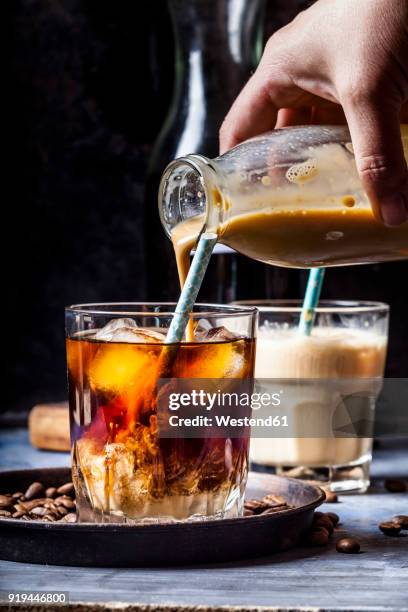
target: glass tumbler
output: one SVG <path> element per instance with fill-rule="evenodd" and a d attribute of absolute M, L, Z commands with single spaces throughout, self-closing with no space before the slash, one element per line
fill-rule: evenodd
<path fill-rule="evenodd" d="M 278 474 L 318 481 L 327 485 L 334 492 L 364 492 L 369 485 L 369 471 L 371 461 L 375 403 L 381 390 L 387 349 L 389 306 L 378 302 L 336 301 L 320 301 L 311 336 L 301 335 L 298 330 L 302 303 L 294 300 L 280 301 L 241 301 L 259 308 L 259 322 L 255 371 L 256 381 L 261 387 L 266 384 L 278 385 L 283 398 L 282 409 L 287 417 L 290 426 L 269 438 L 253 437 L 251 441 L 251 462 L 261 466 L 273 466 Z"/>
<path fill-rule="evenodd" d="M 172 358 L 166 367 L 165 378 L 178 379 L 253 379 L 257 312 L 255 308 L 196 304 L 190 319 L 188 339 L 176 344 L 165 344 L 166 332 L 172 320 L 175 304 L 133 303 L 76 305 L 66 308 L 66 324 L 73 481 L 75 486 L 79 521 L 104 522 L 172 521 L 178 520 L 232 517 L 241 515 L 248 468 L 249 436 L 237 438 L 217 437 L 161 438 L 158 428 L 157 382 L 163 375 L 163 353 L 170 350 Z"/>

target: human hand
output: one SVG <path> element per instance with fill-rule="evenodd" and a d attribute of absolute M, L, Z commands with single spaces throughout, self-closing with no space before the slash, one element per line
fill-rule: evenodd
<path fill-rule="evenodd" d="M 400 137 L 400 122 L 408 121 L 408 45 L 408 2 L 404 0 L 318 0 L 313 6 L 301 13 L 288 25 L 278 31 L 269 39 L 259 66 L 232 106 L 220 130 L 220 147 L 222 152 L 251 137 L 276 127 L 309 123 L 337 123 L 347 121 L 351 134 L 358 171 L 377 217 L 388 225 L 398 225 L 408 219 L 408 173 Z"/>

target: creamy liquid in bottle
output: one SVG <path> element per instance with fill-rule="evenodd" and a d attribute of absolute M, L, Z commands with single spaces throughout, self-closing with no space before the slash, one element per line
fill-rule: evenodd
<path fill-rule="evenodd" d="M 228 192 L 222 193 L 216 188 L 208 191 L 211 226 L 216 226 L 219 241 L 245 255 L 268 264 L 299 268 L 319 267 L 402 259 L 408 258 L 408 222 L 396 227 L 386 227 L 375 218 L 358 176 L 354 160 L 343 146 L 328 144 L 313 149 L 313 158 L 286 168 L 273 167 L 258 180 L 238 171 L 228 176 Z M 186 219 L 171 231 L 182 281 L 188 267 L 188 252 L 193 246 L 205 221 L 205 215 Z M 306 158 L 311 153 L 305 150 L 303 154 Z"/>
<path fill-rule="evenodd" d="M 395 227 L 386 227 L 375 219 L 370 207 L 366 206 L 353 210 L 345 206 L 341 208 L 295 208 L 270 209 L 236 215 L 221 225 L 218 230 L 219 242 L 223 243 L 243 254 L 265 263 L 288 267 L 302 268 L 347 265 L 356 257 L 359 263 L 371 263 L 389 260 L 403 259 L 408 257 L 408 223 Z M 178 268 L 181 282 L 185 278 L 189 265 L 189 254 L 197 239 L 205 218 L 200 216 L 179 224 L 172 230 L 172 239 L 176 254 Z"/>

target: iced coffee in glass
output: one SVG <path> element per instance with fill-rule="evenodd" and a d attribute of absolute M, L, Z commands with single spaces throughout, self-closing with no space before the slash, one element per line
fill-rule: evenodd
<path fill-rule="evenodd" d="M 252 379 L 254 369 L 256 321 L 257 313 L 254 308 L 202 305 L 195 305 L 184 341 L 171 345 L 165 344 L 166 333 L 173 316 L 175 304 L 78 304 L 66 309 L 67 352 L 73 475 L 80 521 L 117 522 L 164 521 L 233 517 L 241 515 L 248 468 L 249 436 L 236 438 L 214 437 L 161 439 L 158 431 L 157 384 L 159 377 L 179 379 Z"/>
<path fill-rule="evenodd" d="M 369 471 L 371 460 L 375 402 L 381 390 L 386 356 L 389 308 L 386 304 L 374 302 L 320 302 L 310 337 L 299 333 L 301 302 L 287 301 L 244 302 L 259 307 L 259 323 L 255 372 L 257 381 L 279 381 L 279 389 L 283 391 L 283 409 L 290 423 L 287 433 L 282 429 L 265 438 L 258 436 L 251 439 L 251 460 L 256 464 L 275 467 L 277 473 L 326 483 L 333 491 L 342 492 L 350 491 L 363 492 L 369 485 Z"/>

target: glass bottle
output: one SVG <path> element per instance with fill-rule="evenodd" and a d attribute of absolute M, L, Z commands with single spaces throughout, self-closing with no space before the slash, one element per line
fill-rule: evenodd
<path fill-rule="evenodd" d="M 175 240 L 193 246 L 200 231 L 206 228 L 218 232 L 219 241 L 256 260 L 275 265 L 302 268 L 378 262 L 408 258 L 408 223 L 395 227 L 386 227 L 375 219 L 367 196 L 363 189 L 357 172 L 351 139 L 347 126 L 304 126 L 276 130 L 249 140 L 213 160 L 195 154 L 173 161 L 164 172 L 160 186 L 159 203 L 161 219 L 168 234 Z M 401 126 L 403 145 L 408 158 L 408 126 Z"/>
<path fill-rule="evenodd" d="M 148 294 L 149 299 L 177 298 L 178 285 L 173 252 L 163 233 L 157 213 L 157 192 L 162 171 L 173 158 L 199 152 L 212 157 L 217 156 L 219 145 L 218 134 L 221 123 L 230 106 L 250 76 L 260 57 L 262 49 L 262 29 L 264 0 L 168 0 L 173 25 L 175 41 L 175 82 L 173 96 L 167 117 L 153 149 L 150 161 L 146 200 L 146 215 Z M 235 298 L 233 290 L 234 256 L 230 250 L 224 249 L 213 263 L 206 281 L 206 298 L 218 301 L 229 301 Z"/>

